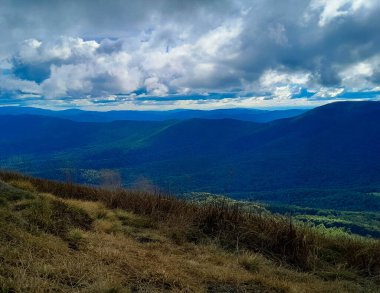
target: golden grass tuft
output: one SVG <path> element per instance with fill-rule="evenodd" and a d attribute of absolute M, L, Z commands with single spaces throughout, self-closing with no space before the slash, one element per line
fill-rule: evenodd
<path fill-rule="evenodd" d="M 30 181 L 22 179 L 17 179 L 7 182 L 11 185 L 17 188 L 27 191 L 32 192 L 36 192 L 37 190 L 37 189 Z"/>

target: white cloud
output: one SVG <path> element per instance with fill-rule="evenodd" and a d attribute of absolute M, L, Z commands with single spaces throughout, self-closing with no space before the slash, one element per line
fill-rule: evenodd
<path fill-rule="evenodd" d="M 5 91 L 15 92 L 19 91 L 25 93 L 27 93 L 40 94 L 41 92 L 40 88 L 38 84 L 32 81 L 18 79 L 11 76 L 0 76 L 0 89 L 7 90 Z"/>
<path fill-rule="evenodd" d="M 294 92 L 291 86 L 280 86 L 275 88 L 272 95 L 274 99 L 281 100 L 286 100 L 291 99 L 292 95 Z"/>
<path fill-rule="evenodd" d="M 59 66 L 51 65 L 51 74 L 49 78 L 44 81 L 41 85 L 42 89 L 44 95 L 49 98 L 64 97 L 71 94 L 69 92 L 78 92 L 82 95 L 91 91 L 92 89 L 92 85 L 90 79 L 93 74 L 93 69 L 90 65 L 84 64 L 80 64 L 74 65 L 71 64 Z"/>
<path fill-rule="evenodd" d="M 336 97 L 344 92 L 344 88 L 320 88 L 318 92 L 314 95 L 320 98 L 332 98 Z"/>
<path fill-rule="evenodd" d="M 318 25 L 322 27 L 328 24 L 333 20 L 338 17 L 347 15 L 352 14 L 361 9 L 370 9 L 376 2 L 376 0 L 313 0 L 310 5 L 310 9 L 312 12 L 316 11 L 320 12 Z"/>
<path fill-rule="evenodd" d="M 66 60 L 72 58 L 84 58 L 93 56 L 96 50 L 100 45 L 95 41 L 85 41 L 81 38 L 65 37 L 62 36 L 53 42 L 44 42 L 34 39 L 29 39 L 25 41 L 21 44 L 19 52 L 17 57 L 21 59 L 24 62 L 29 63 L 44 62 L 54 60 Z"/>
<path fill-rule="evenodd" d="M 293 72 L 295 73 L 276 71 L 278 70 L 268 70 L 264 72 L 259 81 L 261 86 L 264 88 L 269 88 L 273 86 L 274 85 L 286 85 L 290 84 L 301 85 L 306 85 L 309 81 L 310 77 L 310 73 L 300 72 Z"/>
<path fill-rule="evenodd" d="M 238 48 L 240 44 L 239 37 L 242 31 L 242 23 L 239 19 L 233 23 L 226 23 L 207 33 L 198 40 L 193 49 L 199 51 L 199 55 L 208 54 L 212 59 L 215 58 L 233 59 L 238 52 Z"/>
<path fill-rule="evenodd" d="M 50 76 L 45 80 L 41 84 L 42 91 L 45 96 L 52 98 L 71 96 L 83 96 L 88 95 L 95 96 L 104 95 L 121 92 L 130 92 L 138 89 L 141 84 L 141 73 L 138 68 L 131 66 L 131 55 L 125 52 L 120 52 L 109 54 L 96 54 L 90 51 L 91 56 L 88 60 L 78 59 L 72 63 L 55 65 L 54 62 L 50 67 Z M 73 52 L 73 48 L 68 48 L 67 52 Z"/>
<path fill-rule="evenodd" d="M 28 64 L 32 66 L 45 62 L 51 75 L 41 83 L 42 93 L 49 98 L 85 95 L 89 94 L 93 97 L 116 93 L 130 93 L 142 87 L 146 88 L 148 94 L 160 96 L 166 95 L 170 91 L 181 93 L 188 92 L 190 88 L 205 88 L 212 87 L 217 80 L 216 76 L 221 74 L 217 68 L 221 59 L 225 60 L 233 58 L 237 53 L 238 41 L 236 40 L 241 30 L 241 23 L 237 22 L 223 24 L 201 36 L 192 44 L 180 43 L 170 48 L 164 46 L 160 51 L 151 44 L 157 41 L 157 32 L 152 32 L 148 38 L 137 47 L 130 48 L 127 43 L 116 50 L 110 52 L 99 50 L 103 45 L 95 41 L 86 41 L 80 38 L 60 37 L 56 41 L 44 42 L 33 39 L 25 41 L 17 55 L 17 59 L 20 64 Z"/>
<path fill-rule="evenodd" d="M 347 88 L 354 90 L 360 90 L 364 89 L 373 88 L 376 86 L 371 80 L 371 78 L 376 72 L 380 72 L 380 54 L 368 59 L 351 64 L 350 64 L 342 69 L 339 73 L 339 75 L 342 80 L 342 85 Z"/>
<path fill-rule="evenodd" d="M 145 80 L 144 84 L 147 90 L 148 94 L 156 96 L 164 96 L 168 94 L 168 87 L 165 85 L 159 82 L 159 79 L 156 77 L 150 77 Z"/>

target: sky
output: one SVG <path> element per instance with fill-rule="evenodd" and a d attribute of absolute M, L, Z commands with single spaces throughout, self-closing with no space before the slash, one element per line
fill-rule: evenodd
<path fill-rule="evenodd" d="M 141 110 L 243 108 L 284 108 L 311 107 L 341 100 L 380 100 L 380 0 L 194 0 L 190 1 L 172 0 L 60 0 L 0 0 L 0 106 L 30 106 L 54 109 L 77 108 L 96 110 L 124 109 Z"/>

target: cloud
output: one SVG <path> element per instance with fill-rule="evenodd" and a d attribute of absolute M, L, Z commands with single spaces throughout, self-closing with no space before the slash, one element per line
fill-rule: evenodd
<path fill-rule="evenodd" d="M 157 0 L 128 1 L 112 0 L 105 5 L 101 0 L 65 1 L 19 1 L 1 1 L 0 6 L 0 68 L 3 72 L 0 79 L 0 95 L 16 98 L 22 97 L 31 102 L 45 100 L 52 105 L 67 105 L 85 107 L 93 105 L 140 105 L 165 103 L 170 105 L 204 107 L 205 103 L 216 106 L 223 102 L 228 105 L 251 105 L 270 100 L 292 104 L 295 98 L 298 104 L 303 101 L 339 99 L 344 93 L 371 91 L 380 85 L 380 3 L 375 0 L 273 0 L 191 1 Z M 180 96 L 189 96 L 175 104 L 175 99 Z M 224 98 L 225 93 L 233 93 L 232 97 Z M 219 93 L 219 99 L 209 93 Z M 143 98 L 147 102 L 143 103 L 138 98 Z"/>
<path fill-rule="evenodd" d="M 1 90 L 5 91 L 14 92 L 19 91 L 17 92 L 26 93 L 36 93 L 36 94 L 40 93 L 40 90 L 39 85 L 32 81 L 23 80 L 15 78 L 4 77 L 0 77 Z"/>
<path fill-rule="evenodd" d="M 336 18 L 341 17 L 347 16 L 356 12 L 361 9 L 368 9 L 372 8 L 375 4 L 375 0 L 312 0 L 309 11 L 312 13 L 316 11 L 318 13 L 319 11 L 319 20 L 318 24 L 322 27 L 328 24 Z"/>
<path fill-rule="evenodd" d="M 50 76 L 41 83 L 42 92 L 45 96 L 55 98 L 62 96 L 79 97 L 83 94 L 98 97 L 112 93 L 125 92 L 131 92 L 137 90 L 141 84 L 140 71 L 130 64 L 132 58 L 126 51 L 109 55 L 99 56 L 97 55 L 85 62 L 81 62 L 71 64 L 53 65 L 50 66 Z"/>
<path fill-rule="evenodd" d="M 168 87 L 160 82 L 158 78 L 156 77 L 150 77 L 152 78 L 147 78 L 144 83 L 144 85 L 146 88 L 148 94 L 155 96 L 164 96 L 168 94 Z"/>

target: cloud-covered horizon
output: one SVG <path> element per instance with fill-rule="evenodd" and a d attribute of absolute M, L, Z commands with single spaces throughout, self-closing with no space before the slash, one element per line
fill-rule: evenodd
<path fill-rule="evenodd" d="M 224 108 L 233 107 L 301 107 L 318 105 L 338 100 L 354 99 L 377 100 L 380 96 L 380 3 L 375 0 L 277 0 L 191 1 L 160 0 L 126 1 L 117 0 L 47 1 L 5 0 L 0 2 L 0 105 L 23 105 L 53 108 L 124 109 Z"/>

